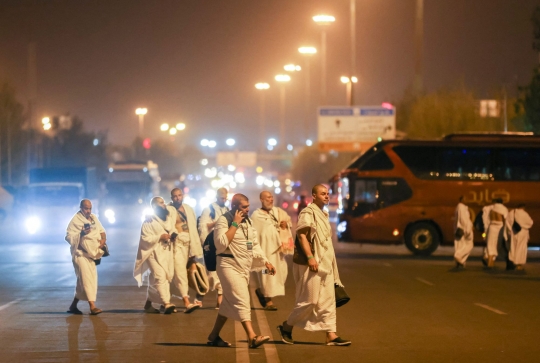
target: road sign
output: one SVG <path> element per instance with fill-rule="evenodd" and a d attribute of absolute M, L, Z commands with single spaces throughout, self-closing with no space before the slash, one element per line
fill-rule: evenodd
<path fill-rule="evenodd" d="M 324 151 L 334 150 L 337 151 L 363 151 L 378 141 L 384 139 L 392 139 L 396 137 L 395 120 L 395 108 L 388 106 L 361 106 L 343 107 L 325 106 L 318 109 L 318 134 L 319 150 Z"/>

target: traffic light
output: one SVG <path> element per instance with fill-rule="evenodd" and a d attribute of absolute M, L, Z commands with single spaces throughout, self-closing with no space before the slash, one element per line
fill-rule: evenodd
<path fill-rule="evenodd" d="M 151 142 L 149 138 L 145 138 L 144 140 L 143 138 L 142 144 L 143 148 L 148 149 L 152 148 L 151 147 Z"/>

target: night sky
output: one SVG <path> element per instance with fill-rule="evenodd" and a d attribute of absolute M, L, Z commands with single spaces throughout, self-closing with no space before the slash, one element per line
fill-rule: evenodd
<path fill-rule="evenodd" d="M 328 104 L 336 105 L 345 104 L 345 89 L 338 77 L 349 74 L 349 0 L 193 0 L 189 1 L 95 0 L 68 1 L 64 0 L 2 1 L 0 5 L 0 78 L 8 79 L 16 86 L 20 102 L 27 103 L 27 48 L 30 40 L 37 44 L 38 98 L 36 118 L 69 112 L 80 116 L 91 130 L 109 130 L 110 142 L 128 145 L 137 134 L 137 119 L 133 111 L 138 107 L 147 107 L 149 112 L 145 120 L 146 136 L 160 137 L 159 124 L 185 122 L 188 126 L 182 140 L 194 143 L 204 137 L 213 138 L 222 144 L 228 136 L 237 138 L 239 149 L 254 149 L 259 117 L 259 92 L 253 87 L 256 82 L 267 81 L 272 86 L 267 95 L 267 120 L 273 124 L 268 136 L 278 136 L 279 90 L 273 79 L 286 63 L 305 64 L 297 49 L 300 45 L 313 45 L 320 49 L 320 30 L 310 18 L 318 13 L 328 13 L 336 16 L 336 22 L 328 28 Z M 539 57 L 532 49 L 531 13 L 540 0 L 425 0 L 424 80 L 427 91 L 463 81 L 482 96 L 504 85 L 513 93 L 517 84 L 526 84 Z M 361 104 L 379 104 L 384 101 L 398 101 L 414 78 L 414 16 L 415 0 L 357 0 L 357 74 L 360 79 L 356 101 Z M 299 72 L 287 87 L 287 119 L 291 140 L 300 134 L 304 115 L 304 74 Z M 311 60 L 312 101 L 315 107 L 320 95 L 320 55 Z M 315 126 L 315 108 L 311 114 Z"/>

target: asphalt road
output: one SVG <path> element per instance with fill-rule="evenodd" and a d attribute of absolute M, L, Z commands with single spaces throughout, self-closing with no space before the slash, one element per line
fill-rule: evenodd
<path fill-rule="evenodd" d="M 326 347 L 323 333 L 310 333 L 296 329 L 293 335 L 297 343 L 292 346 L 281 344 L 275 327 L 285 320 L 294 302 L 294 287 L 290 277 L 287 284 L 287 296 L 274 299 L 280 310 L 274 312 L 263 311 L 256 300 L 252 301 L 252 318 L 257 331 L 272 335 L 271 342 L 256 350 L 248 350 L 245 336 L 238 323 L 228 322 L 222 334 L 223 338 L 234 343 L 234 348 L 211 348 L 206 346 L 206 339 L 216 315 L 213 292 L 205 300 L 205 307 L 191 314 L 145 315 L 142 311 L 146 288 L 137 288 L 132 272 L 138 238 L 138 228 L 112 228 L 108 230 L 111 255 L 98 266 L 99 279 L 98 304 L 105 312 L 98 316 L 88 316 L 88 305 L 82 302 L 78 305 L 85 314 L 81 317 L 64 313 L 73 297 L 75 279 L 68 246 L 60 233 L 50 235 L 29 237 L 8 225 L 0 226 L 0 362 L 307 362 L 538 362 L 540 358 L 538 338 L 540 331 L 540 252 L 530 251 L 525 273 L 504 272 L 502 261 L 493 271 L 484 270 L 480 262 L 481 249 L 475 248 L 466 270 L 461 272 L 451 272 L 453 250 L 448 247 L 441 248 L 430 258 L 415 258 L 402 246 L 378 246 L 341 243 L 336 244 L 340 274 L 351 299 L 350 303 L 338 309 L 338 334 L 354 343 L 349 347 Z"/>

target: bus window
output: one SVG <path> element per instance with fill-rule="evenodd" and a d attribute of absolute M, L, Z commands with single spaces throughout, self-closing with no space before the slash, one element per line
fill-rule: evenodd
<path fill-rule="evenodd" d="M 485 180 L 490 179 L 490 172 L 489 168 L 490 162 L 491 150 L 486 148 L 450 147 L 452 148 L 442 148 L 439 157 L 439 170 L 441 178 L 448 179 L 480 179 Z"/>
<path fill-rule="evenodd" d="M 377 208 L 377 200 L 378 196 L 377 189 L 377 179 L 357 179 L 355 182 L 354 204 L 352 207 L 354 215 L 358 216 L 363 215 L 369 213 Z"/>
<path fill-rule="evenodd" d="M 495 153 L 494 166 L 494 175 L 496 180 L 534 181 L 540 181 L 540 149 L 528 149 L 497 149 Z"/>
<path fill-rule="evenodd" d="M 367 160 L 360 168 L 361 171 L 390 170 L 394 168 L 393 163 L 384 151 L 383 149 L 378 153 L 377 153 Z"/>
<path fill-rule="evenodd" d="M 393 205 L 411 198 L 413 194 L 411 189 L 404 179 L 398 178 L 400 179 L 384 179 L 380 180 L 379 185 L 379 208 L 384 208 Z"/>
<path fill-rule="evenodd" d="M 402 160 L 415 176 L 422 179 L 439 179 L 439 174 L 437 164 L 438 148 L 434 147 L 412 146 L 397 146 L 392 149 Z"/>

